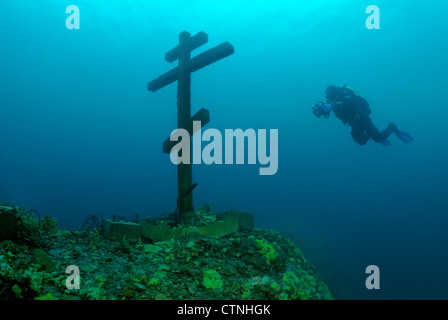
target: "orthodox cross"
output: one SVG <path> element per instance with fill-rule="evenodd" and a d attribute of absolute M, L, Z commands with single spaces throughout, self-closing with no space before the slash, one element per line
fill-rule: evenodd
<path fill-rule="evenodd" d="M 148 90 L 154 92 L 177 80 L 177 127 L 187 130 L 190 135 L 190 150 L 192 150 L 193 121 L 201 121 L 201 127 L 208 123 L 210 119 L 208 110 L 204 109 L 200 110 L 191 118 L 191 73 L 196 71 L 209 65 L 234 53 L 234 48 L 229 42 L 225 42 L 192 58 L 190 52 L 208 42 L 208 35 L 202 31 L 193 36 L 185 30 L 179 34 L 179 45 L 169 51 L 165 55 L 165 60 L 171 63 L 178 59 L 178 66 L 169 71 L 148 83 Z M 189 164 L 181 162 L 178 166 L 178 193 L 177 208 L 181 216 L 187 212 L 193 211 L 193 200 L 192 191 L 196 185 L 192 183 L 192 153 L 190 153 L 190 160 Z M 168 138 L 163 144 L 163 153 L 170 153 L 172 148 L 177 142 L 172 141 Z"/>

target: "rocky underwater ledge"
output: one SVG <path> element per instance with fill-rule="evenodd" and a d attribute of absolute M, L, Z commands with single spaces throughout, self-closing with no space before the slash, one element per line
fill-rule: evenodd
<path fill-rule="evenodd" d="M 130 221 L 114 220 L 103 221 L 90 217 L 81 229 L 73 232 L 60 229 L 55 219 L 47 215 L 41 219 L 36 211 L 19 208 L 8 204 L 0 203 L 0 300 L 229 300 L 309 300 L 332 299 L 332 295 L 314 267 L 308 263 L 296 245 L 277 231 L 253 228 L 252 215 L 234 211 L 215 215 L 207 205 L 192 213 L 193 222 L 190 226 L 172 225 L 171 220 L 162 218 Z"/>

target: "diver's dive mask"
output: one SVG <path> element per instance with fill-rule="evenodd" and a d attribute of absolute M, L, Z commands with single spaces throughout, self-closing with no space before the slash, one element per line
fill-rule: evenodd
<path fill-rule="evenodd" d="M 332 103 L 337 97 L 339 95 L 339 91 L 338 87 L 337 87 L 333 85 L 329 85 L 326 89 L 325 92 L 325 96 L 327 100 L 328 103 Z"/>

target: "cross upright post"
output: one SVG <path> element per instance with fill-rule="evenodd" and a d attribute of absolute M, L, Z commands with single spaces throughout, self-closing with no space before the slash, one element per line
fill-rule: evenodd
<path fill-rule="evenodd" d="M 177 127 L 185 129 L 187 124 L 191 117 L 191 74 L 188 69 L 189 61 L 190 63 L 191 52 L 188 48 L 188 43 L 190 42 L 191 36 L 186 30 L 179 35 L 179 65 L 178 69 L 177 112 Z M 190 160 L 189 164 L 180 163 L 178 166 L 178 207 L 181 212 L 193 211 L 193 192 L 189 192 L 186 194 L 187 190 L 192 186 L 192 154 L 190 151 Z"/>
<path fill-rule="evenodd" d="M 187 130 L 190 135 L 190 150 L 192 150 L 193 121 L 201 121 L 201 127 L 209 122 L 209 111 L 205 109 L 200 109 L 192 118 L 191 113 L 191 73 L 230 55 L 234 53 L 234 48 L 229 42 L 225 42 L 196 56 L 197 57 L 191 58 L 191 51 L 208 42 L 208 35 L 202 31 L 192 37 L 186 30 L 179 34 L 179 45 L 169 51 L 165 55 L 165 61 L 172 62 L 178 59 L 178 66 L 148 83 L 148 90 L 155 91 L 177 80 L 177 127 Z M 193 196 L 192 191 L 196 185 L 192 183 L 192 154 L 190 151 L 190 159 L 189 163 L 182 163 L 178 164 L 178 196 L 177 205 L 181 220 L 183 215 L 194 210 L 193 205 Z M 176 142 L 172 141 L 168 138 L 163 144 L 163 153 L 170 153 Z"/>

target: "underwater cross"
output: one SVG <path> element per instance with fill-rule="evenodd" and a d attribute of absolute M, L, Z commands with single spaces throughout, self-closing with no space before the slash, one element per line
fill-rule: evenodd
<path fill-rule="evenodd" d="M 154 92 L 177 80 L 177 128 L 181 128 L 187 130 L 191 137 L 193 134 L 193 121 L 201 121 L 201 127 L 208 123 L 210 119 L 208 110 L 204 109 L 200 110 L 191 118 L 191 73 L 207 66 L 234 53 L 234 48 L 229 42 L 225 42 L 192 58 L 190 52 L 208 42 L 208 35 L 202 31 L 193 36 L 185 30 L 179 34 L 179 45 L 169 51 L 165 55 L 165 60 L 171 63 L 178 59 L 178 66 L 148 83 L 148 90 Z M 196 185 L 192 183 L 192 160 L 187 164 L 182 162 L 178 164 L 178 209 L 180 214 L 193 211 L 193 200 L 192 191 Z M 169 137 L 163 144 L 163 153 L 170 153 L 172 148 L 177 142 L 171 141 Z M 191 138 L 190 141 L 190 150 L 192 143 Z"/>

